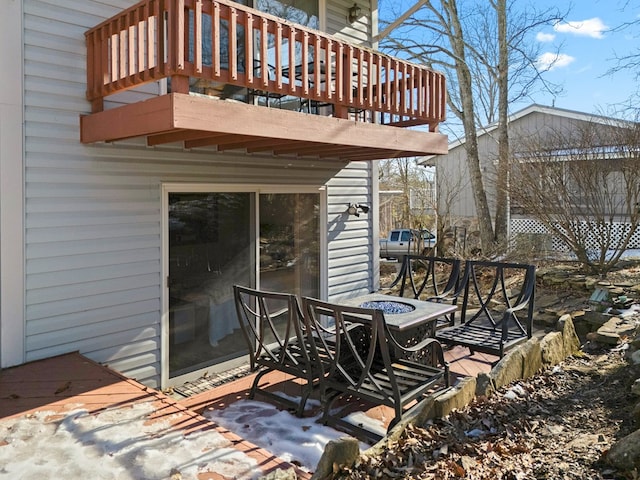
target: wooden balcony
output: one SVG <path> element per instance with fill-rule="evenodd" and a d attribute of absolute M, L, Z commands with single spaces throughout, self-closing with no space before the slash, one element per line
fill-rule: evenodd
<path fill-rule="evenodd" d="M 218 151 L 238 150 L 251 153 L 337 158 L 350 161 L 447 153 L 447 137 L 438 133 L 438 126 L 445 118 L 446 91 L 443 75 L 426 68 L 344 42 L 334 37 L 232 2 L 223 0 L 144 0 L 87 32 L 87 95 L 93 113 L 81 116 L 81 142 L 88 143 L 146 137 L 148 145 L 183 142 L 185 148 L 216 147 Z M 140 102 L 114 106 L 109 102 L 117 94 L 161 79 L 166 81 L 166 94 L 152 96 Z"/>

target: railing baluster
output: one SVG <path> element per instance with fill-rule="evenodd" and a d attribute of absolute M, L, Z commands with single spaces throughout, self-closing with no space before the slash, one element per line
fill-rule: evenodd
<path fill-rule="evenodd" d="M 409 71 L 410 71 L 408 79 L 409 83 L 409 106 L 408 110 L 411 114 L 415 113 L 416 109 L 415 101 L 416 103 L 415 88 L 416 80 L 415 75 L 416 69 L 412 64 Z"/>
<path fill-rule="evenodd" d="M 405 114 L 408 112 L 408 105 L 407 92 L 408 88 L 407 81 L 407 64 L 403 62 L 402 67 L 402 81 L 401 79 L 402 87 L 402 99 L 401 103 L 402 107 L 402 113 Z"/>
<path fill-rule="evenodd" d="M 344 87 L 346 91 L 347 99 L 348 104 L 354 104 L 354 94 L 352 86 L 353 70 L 353 46 L 348 45 L 346 49 L 347 53 L 347 57 L 345 60 L 345 83 Z M 358 78 L 358 82 L 360 81 Z"/>
<path fill-rule="evenodd" d="M 233 80 L 238 80 L 238 62 L 237 39 L 237 18 L 238 16 L 236 7 L 231 7 L 229 10 L 230 13 L 229 18 L 229 42 L 228 57 L 230 78 Z"/>
<path fill-rule="evenodd" d="M 196 0 L 195 8 L 194 21 L 194 53 L 195 73 L 202 73 L 202 40 L 203 42 L 202 33 L 202 0 Z"/>
<path fill-rule="evenodd" d="M 417 112 L 420 117 L 424 115 L 425 102 L 424 91 L 424 75 L 426 71 L 425 69 L 418 69 L 418 77 L 417 94 L 418 108 Z"/>
<path fill-rule="evenodd" d="M 220 55 L 220 29 L 221 23 L 220 16 L 220 4 L 216 2 L 213 5 L 212 34 L 212 59 L 213 75 L 214 79 L 219 79 L 221 74 Z"/>
<path fill-rule="evenodd" d="M 392 70 L 391 65 L 391 58 L 386 56 L 385 61 L 385 84 L 384 86 L 386 94 L 385 103 L 385 107 L 387 111 L 391 111 L 392 100 L 391 79 L 392 75 L 391 74 Z"/>
<path fill-rule="evenodd" d="M 188 35 L 188 29 L 185 28 L 184 0 L 178 0 L 177 13 L 177 17 L 173 23 L 173 27 L 175 31 L 177 53 L 175 69 L 182 70 L 185 68 L 185 47 L 186 49 L 185 35 Z"/>
<path fill-rule="evenodd" d="M 344 44 L 339 43 L 337 47 L 336 58 L 336 93 L 337 99 L 340 104 L 345 104 L 345 98 L 344 79 L 345 75 L 344 70 Z"/>
<path fill-rule="evenodd" d="M 281 23 L 276 24 L 275 43 L 275 70 L 276 88 L 278 92 L 282 91 L 283 86 L 282 63 L 283 59 L 282 54 L 283 32 L 283 27 Z"/>
<path fill-rule="evenodd" d="M 254 69 L 255 61 L 254 57 L 253 32 L 253 15 L 250 13 L 243 12 L 246 18 L 244 31 L 245 35 L 244 39 L 245 45 L 245 72 L 248 85 L 253 85 L 254 81 Z"/>
<path fill-rule="evenodd" d="M 333 77 L 333 64 L 332 57 L 333 43 L 331 39 L 327 39 L 325 49 L 325 71 L 326 69 L 325 78 L 326 87 L 325 90 L 325 100 L 329 101 L 334 98 L 333 92 L 334 90 L 331 79 L 335 77 Z"/>
<path fill-rule="evenodd" d="M 374 66 L 375 82 L 376 86 L 375 91 L 375 107 L 378 111 L 382 109 L 382 101 L 384 94 L 382 88 L 382 57 L 378 54 L 374 54 Z"/>
<path fill-rule="evenodd" d="M 295 65 L 296 67 L 296 29 L 293 27 L 289 27 L 290 31 L 289 40 L 289 57 L 288 62 L 289 84 L 289 92 L 294 95 L 297 91 Z"/>
<path fill-rule="evenodd" d="M 314 55 L 313 59 L 314 65 L 314 71 L 313 69 L 314 79 L 313 81 L 314 85 L 314 94 L 319 98 L 321 94 L 322 88 L 322 74 L 323 76 L 322 58 L 321 51 L 322 53 L 321 43 L 321 39 L 319 35 L 314 35 Z"/>
<path fill-rule="evenodd" d="M 401 98 L 400 85 L 399 76 L 400 78 L 399 66 L 399 62 L 396 58 L 393 63 L 393 71 L 394 73 L 393 84 L 394 82 L 393 89 L 392 112 L 396 114 L 400 112 L 400 104 Z"/>
<path fill-rule="evenodd" d="M 156 12 L 159 3 L 157 0 L 153 2 L 153 10 L 149 3 L 145 4 L 145 10 L 146 42 L 146 67 L 149 71 L 151 78 L 155 78 L 155 69 L 157 66 L 157 58 L 155 53 L 156 47 L 155 37 L 157 32 L 159 36 L 157 25 L 158 26 L 157 18 L 159 13 Z"/>
<path fill-rule="evenodd" d="M 260 34 L 261 46 L 259 64 L 259 69 L 262 82 L 261 83 L 262 87 L 266 89 L 269 85 L 270 78 L 269 75 L 268 50 L 269 42 L 269 23 L 266 18 L 262 18 L 261 25 L 261 36 Z"/>
<path fill-rule="evenodd" d="M 309 60 L 308 58 L 309 40 L 309 36 L 308 32 L 304 31 L 302 33 L 302 48 L 301 71 L 302 94 L 307 97 L 309 93 L 308 64 Z M 293 72 L 295 78 L 296 66 L 294 63 Z"/>
<path fill-rule="evenodd" d="M 126 83 L 124 80 L 127 74 L 126 67 L 127 67 L 126 63 L 127 53 L 126 48 L 127 44 L 126 35 L 127 31 L 126 26 L 126 18 L 122 16 L 119 23 L 118 28 L 119 32 L 118 33 L 118 60 L 119 68 L 117 73 L 117 77 L 119 84 L 122 88 L 126 88 Z"/>

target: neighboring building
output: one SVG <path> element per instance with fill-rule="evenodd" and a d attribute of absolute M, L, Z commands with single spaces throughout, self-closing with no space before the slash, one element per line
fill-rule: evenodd
<path fill-rule="evenodd" d="M 243 362 L 244 343 L 237 325 L 231 294 L 234 283 L 330 299 L 366 293 L 378 289 L 378 200 L 376 159 L 446 153 L 446 137 L 435 132 L 444 115 L 444 76 L 375 52 L 372 39 L 377 33 L 377 2 L 359 1 L 357 6 L 337 0 L 300 2 L 255 0 L 256 10 L 225 0 L 149 0 L 134 4 L 128 0 L 17 0 L 4 3 L 0 23 L 0 322 L 0 366 L 6 367 L 75 350 L 151 386 L 165 387 Z M 350 203 L 372 207 L 357 217 L 346 214 Z M 428 123 L 429 131 L 403 128 Z"/>
<path fill-rule="evenodd" d="M 440 228 L 464 228 L 467 235 L 477 229 L 477 215 L 466 161 L 465 140 L 451 142 L 448 154 L 443 156 L 429 156 L 422 160 L 421 164 L 436 167 L 437 199 Z M 521 145 L 534 136 L 541 139 L 541 148 L 546 148 L 543 144 L 545 139 L 550 139 L 555 135 L 565 131 L 569 139 L 569 132 L 576 131 L 588 123 L 595 123 L 601 125 L 603 129 L 625 126 L 625 122 L 610 118 L 534 104 L 515 113 L 509 117 L 509 136 L 510 146 L 515 155 L 522 157 Z M 496 135 L 497 125 L 492 125 L 478 130 L 478 147 L 484 183 L 491 211 L 495 211 L 495 180 L 498 151 L 498 144 Z M 560 250 L 566 248 L 560 241 L 547 235 L 545 228 L 520 206 L 513 201 L 510 205 L 510 234 L 512 238 L 520 234 L 538 234 L 549 249 Z M 571 168 L 571 155 L 559 151 L 551 154 L 563 168 Z M 625 211 L 613 212 L 623 230 L 625 222 Z M 599 158 L 595 155 L 593 161 L 611 161 L 611 157 Z M 620 181 L 614 176 L 610 176 L 610 182 Z M 635 242 L 640 246 L 640 235 Z M 629 247 L 636 248 L 635 244 Z"/>

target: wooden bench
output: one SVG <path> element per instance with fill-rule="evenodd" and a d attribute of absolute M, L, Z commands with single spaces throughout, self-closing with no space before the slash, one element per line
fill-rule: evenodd
<path fill-rule="evenodd" d="M 379 440 L 382 436 L 362 426 L 354 425 L 341 418 L 342 408 L 334 412 L 334 407 L 341 398 L 352 397 L 378 405 L 384 405 L 394 409 L 395 415 L 388 428 L 392 428 L 401 418 L 404 412 L 413 407 L 417 400 L 449 386 L 449 371 L 440 342 L 430 337 L 412 346 L 405 346 L 396 341 L 385 320 L 381 310 L 340 305 L 303 297 L 302 303 L 306 327 L 312 338 L 318 356 L 327 360 L 327 365 L 320 383 L 323 412 L 322 421 L 326 424 L 337 426 L 361 438 Z M 428 358 L 429 362 L 411 360 L 414 355 L 423 359 Z"/>
<path fill-rule="evenodd" d="M 251 371 L 258 371 L 250 391 L 250 398 L 254 398 L 258 390 L 267 397 L 294 410 L 297 416 L 302 416 L 306 402 L 313 390 L 317 386 L 323 369 L 312 357 L 313 345 L 308 344 L 305 332 L 303 316 L 296 296 L 291 294 L 261 291 L 234 284 L 234 295 L 238 319 L 248 348 Z M 272 371 L 281 371 L 303 380 L 301 400 L 296 403 L 282 396 L 258 388 L 262 377 Z"/>
<path fill-rule="evenodd" d="M 461 282 L 461 259 L 447 258 L 419 255 L 405 255 L 399 272 L 396 278 L 388 288 L 392 289 L 398 287 L 397 295 L 403 297 L 411 297 L 415 299 L 445 303 L 456 304 L 460 295 L 463 290 L 460 286 Z M 437 322 L 436 329 L 455 325 L 455 311 Z"/>
<path fill-rule="evenodd" d="M 472 352 L 477 351 L 495 355 L 501 358 L 505 352 L 532 337 L 535 285 L 535 266 L 511 263 L 467 260 L 461 282 L 463 294 L 462 306 L 459 314 L 460 324 L 437 330 L 435 336 L 440 342 L 450 345 L 461 345 L 469 348 Z"/>

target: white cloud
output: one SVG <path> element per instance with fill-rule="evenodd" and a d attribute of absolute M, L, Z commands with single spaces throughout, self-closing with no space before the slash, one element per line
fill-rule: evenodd
<path fill-rule="evenodd" d="M 539 69 L 542 70 L 553 70 L 553 69 L 565 67 L 572 63 L 576 59 L 571 56 L 566 54 L 558 53 L 546 52 L 539 56 L 536 62 Z"/>
<path fill-rule="evenodd" d="M 600 18 L 596 17 L 581 21 L 571 21 L 564 23 L 556 23 L 553 28 L 556 32 L 573 34 L 580 36 L 587 36 L 593 38 L 600 39 L 604 37 L 603 33 L 609 30 L 608 26 L 604 24 Z"/>
<path fill-rule="evenodd" d="M 555 39 L 555 35 L 550 33 L 538 32 L 536 36 L 536 40 L 543 43 L 547 42 L 551 42 Z"/>

